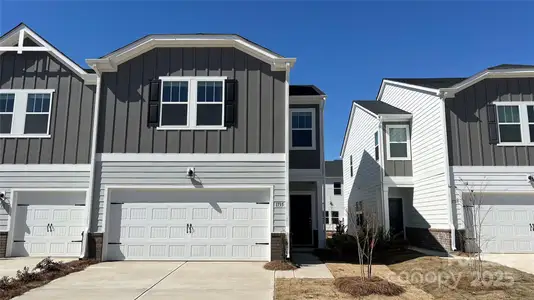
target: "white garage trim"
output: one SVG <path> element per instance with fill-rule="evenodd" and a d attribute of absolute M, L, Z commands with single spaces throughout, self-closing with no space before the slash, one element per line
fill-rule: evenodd
<path fill-rule="evenodd" d="M 18 201 L 17 197 L 19 192 L 82 192 L 86 193 L 88 189 L 80 188 L 64 188 L 60 189 L 56 188 L 19 188 L 15 189 L 10 189 L 11 199 L 8 199 L 9 204 L 11 211 L 9 216 L 8 227 L 8 233 L 6 249 L 6 257 L 11 257 L 12 253 L 14 234 L 14 232 L 16 217 Z M 85 218 L 90 218 L 90 212 L 88 212 L 86 207 L 84 214 Z"/>
<path fill-rule="evenodd" d="M 269 223 L 270 233 L 273 233 L 274 226 L 273 217 L 274 186 L 268 185 L 242 185 L 220 186 L 205 186 L 201 188 L 196 188 L 189 185 L 186 186 L 182 185 L 175 186 L 169 185 L 149 185 L 143 186 L 121 185 L 109 185 L 104 188 L 104 199 L 105 203 L 103 213 L 103 218 L 105 221 L 103 225 L 103 236 L 102 255 L 105 262 L 108 258 L 108 246 L 110 227 L 109 225 L 110 221 L 110 208 L 111 202 L 109 198 L 110 190 L 115 189 L 127 189 L 152 190 L 156 189 L 165 190 L 222 190 L 226 191 L 231 190 L 269 190 L 269 217 L 268 221 Z M 269 243 L 268 257 L 270 257 L 271 248 Z"/>

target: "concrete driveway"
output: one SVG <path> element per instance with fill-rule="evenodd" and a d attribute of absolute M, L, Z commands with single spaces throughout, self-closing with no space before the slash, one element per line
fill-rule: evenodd
<path fill-rule="evenodd" d="M 527 273 L 534 274 L 534 254 L 482 254 L 482 259 L 488 261 L 493 262 L 519 270 Z"/>
<path fill-rule="evenodd" d="M 81 272 L 72 274 L 54 281 L 40 288 L 35 289 L 15 299 L 22 300 L 32 299 L 51 300 L 74 299 L 78 300 L 101 299 L 126 300 L 143 299 L 219 299 L 252 299 L 256 300 L 273 299 L 274 285 L 274 272 L 263 270 L 263 263 L 249 262 L 106 262 L 92 266 Z"/>
<path fill-rule="evenodd" d="M 0 259 L 0 277 L 6 276 L 13 277 L 15 276 L 17 271 L 22 269 L 27 266 L 32 269 L 44 258 L 28 257 L 22 257 L 20 258 L 10 258 Z M 77 258 L 51 258 L 55 261 L 62 261 L 69 262 Z"/>

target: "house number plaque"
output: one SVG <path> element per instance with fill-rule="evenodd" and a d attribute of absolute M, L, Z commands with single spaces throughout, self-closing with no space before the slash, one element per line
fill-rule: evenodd
<path fill-rule="evenodd" d="M 274 201 L 274 207 L 283 207 L 285 206 L 285 202 L 283 201 Z"/>

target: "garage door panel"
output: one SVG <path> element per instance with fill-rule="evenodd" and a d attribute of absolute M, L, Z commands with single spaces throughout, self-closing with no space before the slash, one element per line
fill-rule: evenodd
<path fill-rule="evenodd" d="M 490 253 L 530 253 L 534 252 L 534 232 L 531 231 L 530 224 L 534 222 L 534 194 L 530 193 L 488 193 L 476 196 L 480 200 L 481 237 L 481 247 L 483 252 Z M 471 220 L 478 207 L 467 207 L 464 212 L 466 226 L 473 228 Z"/>
<path fill-rule="evenodd" d="M 268 260 L 270 235 L 269 216 L 269 205 L 256 203 L 262 202 L 264 193 L 258 193 L 247 201 L 236 196 L 237 202 L 226 201 L 217 201 L 221 199 L 229 200 L 234 198 L 226 192 L 219 191 L 207 193 L 203 191 L 198 197 L 194 197 L 195 193 L 187 192 L 190 197 L 176 196 L 182 191 L 174 191 L 174 196 L 165 191 L 165 197 L 160 197 L 158 193 L 153 191 L 152 193 L 111 193 L 111 195 L 128 195 L 129 199 L 119 197 L 109 199 L 113 203 L 121 203 L 111 205 L 110 215 L 109 243 L 120 243 L 120 245 L 109 245 L 108 256 L 109 260 L 126 259 L 134 259 L 217 260 Z M 139 198 L 148 199 L 186 199 L 183 201 L 167 202 L 141 202 Z M 191 231 L 188 232 L 187 224 L 191 224 Z M 209 199 L 208 194 L 216 201 Z M 246 195 L 252 195 L 249 191 Z"/>

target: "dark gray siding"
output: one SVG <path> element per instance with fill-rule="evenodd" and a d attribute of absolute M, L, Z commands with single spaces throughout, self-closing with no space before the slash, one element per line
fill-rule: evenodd
<path fill-rule="evenodd" d="M 403 122 L 390 122 L 384 123 L 383 130 L 383 145 L 384 145 L 382 153 L 384 160 L 385 176 L 413 176 L 412 169 L 412 160 L 387 160 L 387 154 L 386 125 L 390 124 L 391 125 L 409 125 L 409 123 Z"/>
<path fill-rule="evenodd" d="M 290 108 L 315 108 L 315 114 L 316 142 L 315 140 L 316 150 L 289 150 L 289 169 L 320 169 L 321 159 L 321 148 L 322 146 L 320 138 L 321 131 L 320 122 L 320 115 L 321 113 L 319 105 L 315 104 L 291 104 Z"/>
<path fill-rule="evenodd" d="M 0 57 L 0 89 L 54 89 L 50 121 L 50 130 L 51 138 L 0 138 L 0 164 L 89 164 L 95 86 L 86 86 L 80 78 L 59 61 L 45 52 L 26 52 L 19 54 L 12 52 L 5 52 Z"/>
<path fill-rule="evenodd" d="M 269 65 L 241 51 L 231 48 L 156 48 L 120 65 L 117 72 L 103 74 L 99 128 L 98 152 L 105 153 L 283 153 L 285 149 L 285 108 L 285 72 L 272 72 Z M 160 76 L 226 76 L 230 79 L 238 79 L 238 101 L 237 126 L 224 131 L 212 130 L 159 130 L 147 127 L 147 105 L 149 80 Z"/>
<path fill-rule="evenodd" d="M 525 166 L 534 164 L 534 146 L 498 146 L 489 144 L 489 137 L 487 119 L 487 104 L 496 101 L 533 101 L 534 87 L 534 78 L 511 78 L 509 79 L 486 79 L 458 93 L 454 99 L 445 99 L 449 160 L 450 166 Z"/>

